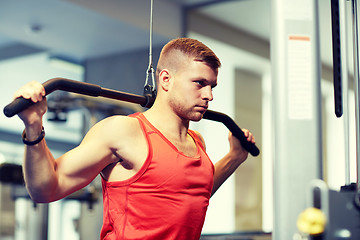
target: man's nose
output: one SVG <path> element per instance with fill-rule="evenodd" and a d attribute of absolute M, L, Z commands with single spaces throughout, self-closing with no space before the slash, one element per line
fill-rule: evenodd
<path fill-rule="evenodd" d="M 203 95 L 202 98 L 208 101 L 212 101 L 213 99 L 213 94 L 211 86 L 208 86 L 204 87 L 203 91 Z"/>

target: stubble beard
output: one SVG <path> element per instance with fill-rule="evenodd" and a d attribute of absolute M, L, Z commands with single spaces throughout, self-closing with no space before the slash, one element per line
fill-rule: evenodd
<path fill-rule="evenodd" d="M 184 104 L 180 104 L 180 101 L 176 101 L 176 99 L 170 99 L 169 102 L 170 105 L 173 110 L 182 120 L 187 121 L 193 121 L 197 122 L 201 120 L 204 114 L 204 113 L 199 112 L 194 110 L 194 106 L 190 107 L 185 107 Z"/>

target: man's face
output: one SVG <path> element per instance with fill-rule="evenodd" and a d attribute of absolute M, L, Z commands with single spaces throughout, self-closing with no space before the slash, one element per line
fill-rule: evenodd
<path fill-rule="evenodd" d="M 182 69 L 177 71 L 173 76 L 173 81 L 170 89 L 169 102 L 173 109 L 179 116 L 185 120 L 199 121 L 208 108 L 208 103 L 213 100 L 212 90 L 217 84 L 217 71 L 215 71 L 203 62 L 190 59 L 184 63 Z"/>

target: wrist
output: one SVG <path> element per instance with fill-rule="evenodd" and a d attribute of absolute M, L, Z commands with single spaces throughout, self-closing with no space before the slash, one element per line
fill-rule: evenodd
<path fill-rule="evenodd" d="M 43 130 L 43 128 L 42 121 L 36 121 L 38 122 L 28 123 L 23 123 L 25 124 L 25 128 L 23 132 L 26 136 L 26 139 L 30 141 L 37 139 L 37 138 L 41 133 Z"/>
<path fill-rule="evenodd" d="M 42 118 L 37 116 L 36 117 L 32 116 L 30 116 L 26 118 L 25 117 L 21 117 L 22 122 L 23 121 L 25 128 L 39 128 L 41 129 L 43 122 Z"/>
<path fill-rule="evenodd" d="M 41 127 L 41 131 L 40 134 L 34 135 L 38 137 L 34 138 L 36 137 L 32 137 L 34 136 L 28 137 L 25 129 L 23 132 L 22 135 L 22 140 L 25 145 L 35 145 L 42 141 L 45 135 L 45 132 L 43 127 Z M 34 132 L 32 132 L 32 134 L 33 136 Z M 30 132 L 32 131 L 27 131 Z"/>
<path fill-rule="evenodd" d="M 234 151 L 230 151 L 229 154 L 230 159 L 232 159 L 232 161 L 240 162 L 240 163 L 244 162 L 247 158 L 248 156 L 248 152 L 244 150 L 240 151 L 241 150 L 236 151 L 238 150 L 232 150 Z"/>

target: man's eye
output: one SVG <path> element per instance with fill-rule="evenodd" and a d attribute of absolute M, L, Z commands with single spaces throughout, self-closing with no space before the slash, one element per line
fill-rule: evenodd
<path fill-rule="evenodd" d="M 195 83 L 201 86 L 205 85 L 204 84 L 204 82 L 202 81 L 195 81 Z"/>

